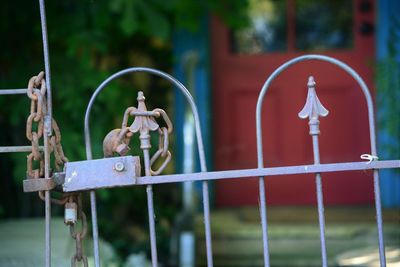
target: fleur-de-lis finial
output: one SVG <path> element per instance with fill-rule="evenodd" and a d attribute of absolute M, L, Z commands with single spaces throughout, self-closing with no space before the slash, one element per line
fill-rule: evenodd
<path fill-rule="evenodd" d="M 316 83 L 315 82 L 313 76 L 310 76 L 308 80 L 308 90 L 307 99 L 305 105 L 302 110 L 297 115 L 302 119 L 309 118 L 310 132 L 311 135 L 319 134 L 319 119 L 318 121 L 319 116 L 325 117 L 330 113 L 321 103 L 316 93 L 315 88 Z"/>
<path fill-rule="evenodd" d="M 155 120 L 152 116 L 136 116 L 134 122 L 131 124 L 130 129 L 131 132 L 134 133 L 141 131 L 142 132 L 154 131 L 158 129 L 159 127 Z M 142 91 L 140 91 L 139 90 L 137 99 L 138 103 L 137 111 L 143 113 L 147 112 L 147 108 L 145 102 L 145 97 Z"/>
<path fill-rule="evenodd" d="M 128 111 L 130 116 L 134 116 L 135 118 L 129 129 L 130 133 L 140 133 L 139 140 L 140 138 L 140 148 L 143 150 L 146 176 L 155 175 L 159 175 L 165 168 L 171 159 L 171 154 L 168 149 L 169 139 L 168 135 L 172 132 L 173 126 L 168 116 L 164 110 L 157 108 L 151 111 L 148 111 L 145 103 L 145 97 L 142 91 L 139 91 L 137 99 L 138 103 L 138 108 L 132 107 L 127 109 L 126 114 Z M 149 150 L 151 147 L 151 140 L 150 133 L 155 131 L 157 131 L 159 135 L 159 149 L 150 159 Z M 152 170 L 153 163 L 156 162 L 159 157 L 165 158 L 164 161 L 157 170 Z M 163 119 L 167 127 L 160 127 L 155 119 L 160 117 Z"/>

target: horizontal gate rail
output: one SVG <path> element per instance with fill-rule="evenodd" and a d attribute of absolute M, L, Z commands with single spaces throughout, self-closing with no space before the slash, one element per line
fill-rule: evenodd
<path fill-rule="evenodd" d="M 32 146 L 0 146 L 0 153 L 7 153 L 24 152 L 31 152 L 32 150 Z M 43 146 L 39 146 L 39 151 L 44 151 L 44 147 Z"/>
<path fill-rule="evenodd" d="M 0 91 L 0 95 L 12 95 L 23 94 L 27 94 L 27 89 L 1 89 Z"/>
<path fill-rule="evenodd" d="M 73 178 L 66 177 L 63 186 L 63 192 L 70 192 L 114 187 L 159 184 L 192 181 L 202 181 L 228 179 L 243 178 L 247 178 L 261 176 L 268 176 L 268 177 L 284 175 L 311 174 L 333 172 L 356 171 L 364 171 L 380 169 L 395 168 L 400 168 L 400 160 L 389 160 L 387 161 L 357 162 L 336 163 L 312 165 L 305 165 L 281 167 L 259 168 L 251 169 L 233 170 L 191 173 L 166 175 L 150 176 L 134 177 L 133 173 L 131 177 L 121 177 L 117 171 L 112 174 L 92 178 L 93 175 L 88 175 L 97 170 L 87 169 L 88 176 L 81 169 L 79 177 Z M 87 161 L 81 161 L 82 165 L 86 165 Z M 118 158 L 111 158 L 107 160 L 114 161 Z M 97 182 L 100 178 L 101 183 Z M 102 169 L 98 172 L 104 172 Z M 67 169 L 69 168 L 67 163 Z"/>

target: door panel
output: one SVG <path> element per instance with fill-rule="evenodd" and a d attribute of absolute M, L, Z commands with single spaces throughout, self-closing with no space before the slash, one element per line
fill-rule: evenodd
<path fill-rule="evenodd" d="M 366 23 L 373 25 L 373 5 L 367 12 L 359 7 L 364 3 L 373 1 L 345 1 L 352 3 L 350 21 L 351 37 L 340 21 L 332 29 L 319 29 L 314 31 L 307 28 L 311 22 L 301 24 L 298 17 L 308 17 L 305 15 L 324 11 L 323 4 L 336 1 L 298 0 L 279 1 L 263 0 L 271 4 L 283 2 L 276 12 L 282 14 L 282 5 L 286 13 L 285 23 L 276 18 L 277 32 L 281 31 L 282 23 L 287 28 L 285 37 L 280 33 L 276 34 L 281 40 L 251 47 L 242 40 L 242 50 L 238 50 L 238 44 L 232 41 L 234 33 L 230 31 L 216 18 L 212 18 L 212 50 L 214 137 L 214 149 L 215 166 L 217 170 L 248 168 L 257 168 L 256 148 L 255 113 L 257 98 L 263 84 L 269 75 L 279 66 L 291 58 L 307 53 L 318 53 L 335 57 L 345 62 L 355 69 L 372 89 L 372 74 L 371 65 L 374 53 L 373 32 L 358 31 Z M 370 152 L 367 111 L 363 95 L 357 84 L 343 71 L 327 63 L 314 61 L 301 63 L 290 68 L 279 76 L 266 94 L 263 107 L 264 166 L 283 166 L 313 163 L 311 138 L 308 133 L 308 122 L 297 117 L 306 100 L 308 75 L 314 75 L 317 85 L 317 93 L 321 101 L 330 112 L 327 118 L 321 118 L 320 150 L 322 163 L 353 161 L 359 161 L 359 155 Z M 372 178 L 370 173 L 356 172 L 323 175 L 324 198 L 327 204 L 360 203 L 370 203 L 373 199 Z M 312 175 L 298 175 L 294 176 L 266 177 L 267 203 L 272 204 L 308 204 L 315 203 L 315 183 Z M 218 206 L 252 205 L 258 204 L 258 183 L 256 178 L 237 181 L 217 181 L 216 186 L 216 201 Z M 307 4 L 309 11 L 299 14 L 297 9 Z M 322 25 L 332 25 L 332 19 Z M 337 40 L 323 41 L 336 36 Z M 314 8 L 312 2 L 319 3 Z M 335 27 L 340 29 L 335 33 Z"/>

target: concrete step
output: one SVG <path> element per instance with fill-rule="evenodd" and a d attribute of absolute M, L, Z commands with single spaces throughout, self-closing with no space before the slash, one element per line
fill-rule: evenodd
<path fill-rule="evenodd" d="M 280 266 L 284 267 L 297 266 L 321 266 L 321 258 L 318 221 L 316 209 L 311 207 L 281 207 L 268 209 L 269 221 L 269 240 L 271 266 Z M 244 208 L 235 210 L 217 210 L 212 213 L 212 221 L 213 251 L 215 266 L 263 266 L 263 251 L 261 227 L 257 208 Z M 356 249 L 377 248 L 378 243 L 376 226 L 374 220 L 374 208 L 358 207 L 354 208 L 326 208 L 326 234 L 329 266 L 338 266 L 338 257 L 344 253 Z M 400 212 L 395 211 L 385 211 L 384 216 L 385 225 L 384 229 L 385 237 L 385 244 L 389 247 L 400 248 Z M 205 257 L 205 244 L 202 217 L 198 216 L 196 224 L 196 231 L 197 241 L 196 246 L 197 266 L 206 266 Z"/>

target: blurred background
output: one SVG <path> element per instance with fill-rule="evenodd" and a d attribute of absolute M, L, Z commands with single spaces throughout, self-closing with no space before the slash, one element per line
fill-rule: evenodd
<path fill-rule="evenodd" d="M 209 170 L 256 168 L 255 109 L 258 95 L 265 80 L 279 66 L 289 59 L 308 53 L 324 54 L 342 60 L 356 70 L 368 85 L 374 99 L 377 119 L 379 159 L 400 159 L 400 2 L 393 0 L 260 0 L 198 1 L 178 0 L 50 1 L 46 3 L 52 78 L 54 116 L 61 129 L 64 152 L 70 161 L 84 160 L 83 118 L 87 104 L 96 87 L 111 74 L 131 66 L 152 67 L 172 74 L 189 88 L 198 106 Z M 331 114 L 321 120 L 320 150 L 322 163 L 358 161 L 361 154 L 370 152 L 367 110 L 363 95 L 356 82 L 341 70 L 326 63 L 306 62 L 292 67 L 278 77 L 264 98 L 263 129 L 265 166 L 283 166 L 313 163 L 312 146 L 307 123 L 296 116 L 306 101 L 308 75 L 313 75 L 316 81 L 318 97 Z M 199 171 L 193 119 L 182 95 L 164 80 L 144 74 L 133 74 L 114 81 L 100 94 L 92 111 L 92 142 L 94 158 L 102 158 L 102 140 L 109 131 L 120 126 L 125 108 L 136 105 L 137 90 L 144 91 L 148 108 L 164 108 L 173 121 L 175 131 L 171 142 L 173 161 L 164 173 L 186 173 Z M 326 208 L 327 245 L 330 266 L 377 266 L 377 241 L 372 176 L 370 172 L 348 172 L 323 175 L 323 183 Z M 321 266 L 314 177 L 309 175 L 273 177 L 266 179 L 266 186 L 272 266 Z M 251 178 L 211 182 L 213 250 L 215 266 L 263 266 L 261 232 L 258 208 L 258 179 Z M 44 205 L 37 195 L 22 193 L 22 182 L 26 175 L 26 155 L 22 153 L 0 154 L 0 266 L 43 266 L 44 234 Z M 157 240 L 160 266 L 206 266 L 200 185 L 196 183 L 154 185 Z M 97 191 L 102 258 L 104 266 L 150 266 L 146 194 L 143 186 Z M 29 78 L 44 70 L 42 42 L 38 2 L 25 0 L 13 1 L 0 1 L 0 33 L 3 37 L 0 46 L 0 88 L 26 88 Z M 398 169 L 380 171 L 388 266 L 400 266 L 400 174 Z M 25 135 L 25 124 L 30 105 L 28 97 L 19 95 L 0 97 L 0 146 L 29 145 Z M 74 243 L 62 221 L 63 207 L 53 205 L 53 266 L 68 266 L 74 249 Z M 133 156 L 141 153 L 136 139 L 131 146 Z M 91 255 L 91 240 L 85 240 L 86 254 Z M 84 208 L 89 215 L 89 197 L 84 195 Z"/>

